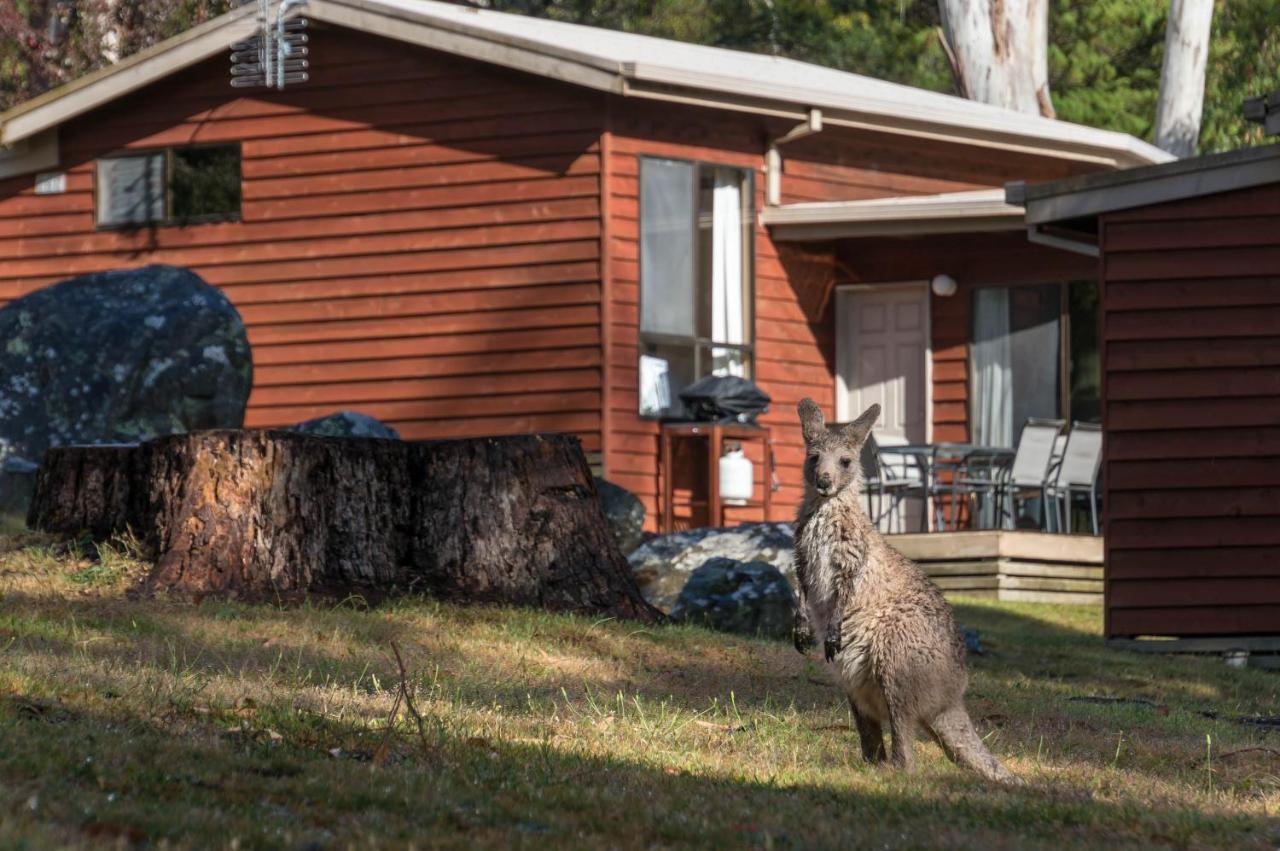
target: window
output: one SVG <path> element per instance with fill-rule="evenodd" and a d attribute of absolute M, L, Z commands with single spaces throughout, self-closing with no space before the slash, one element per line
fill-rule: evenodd
<path fill-rule="evenodd" d="M 112 227 L 165 224 L 184 224 L 230 220 L 239 217 L 241 201 L 240 149 L 237 144 L 164 149 L 138 154 L 100 159 L 97 164 L 97 218 L 99 226 Z"/>
<path fill-rule="evenodd" d="M 973 318 L 971 417 L 973 440 L 983 445 L 1014 446 L 1023 423 L 1030 417 L 1098 420 L 1100 413 L 1100 379 L 1098 349 L 1097 285 L 1093 281 L 1064 284 L 979 289 L 974 293 Z"/>
<path fill-rule="evenodd" d="M 640 415 L 652 417 L 679 417 L 683 413 L 678 393 L 693 382 L 710 374 L 750 377 L 753 371 L 753 329 L 751 295 L 751 266 L 752 180 L 748 171 L 712 165 L 643 157 L 640 170 Z"/>

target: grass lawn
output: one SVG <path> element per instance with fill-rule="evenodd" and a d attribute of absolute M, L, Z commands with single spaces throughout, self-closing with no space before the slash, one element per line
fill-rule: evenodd
<path fill-rule="evenodd" d="M 86 558 L 78 550 L 30 536 L 0 539 L 0 848 L 136 846 L 272 848 L 707 847 L 1276 848 L 1280 840 L 1280 734 L 1200 714 L 1209 709 L 1226 716 L 1280 713 L 1280 676 L 1199 659 L 1137 656 L 1103 648 L 1099 609 L 967 601 L 956 604 L 960 619 L 980 629 L 988 654 L 973 660 L 968 706 L 991 748 L 1030 784 L 1015 790 L 993 787 L 948 763 L 933 743 L 916 743 L 918 767 L 908 775 L 864 766 L 846 708 L 817 666 L 783 643 L 726 637 L 694 628 L 643 628 L 627 623 L 405 600 L 369 611 L 357 602 L 303 608 L 130 600 L 125 592 L 142 567 L 120 545 Z M 416 716 L 405 708 L 393 645 L 400 649 Z M 1100 704 L 1070 700 L 1090 696 L 1143 698 L 1151 702 Z"/>

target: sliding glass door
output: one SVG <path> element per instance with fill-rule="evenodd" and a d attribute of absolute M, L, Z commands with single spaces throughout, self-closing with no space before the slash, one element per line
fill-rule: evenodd
<path fill-rule="evenodd" d="M 1092 281 L 1028 286 L 981 288 L 974 292 L 971 356 L 970 417 L 972 440 L 977 444 L 1014 447 L 1022 427 L 1028 418 L 1072 418 L 1091 421 L 1098 416 L 1097 287 Z"/>

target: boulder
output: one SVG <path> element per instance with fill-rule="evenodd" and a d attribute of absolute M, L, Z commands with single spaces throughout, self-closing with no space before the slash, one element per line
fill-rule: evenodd
<path fill-rule="evenodd" d="M 72 444 L 132 443 L 174 433 L 241 426 L 252 381 L 252 356 L 242 320 L 227 298 L 188 269 L 157 265 L 137 269 L 91 274 L 63 281 L 19 298 L 0 310 L 0 462 L 12 454 L 38 463 L 48 447 Z"/>
<path fill-rule="evenodd" d="M 645 542 L 627 557 L 647 600 L 661 610 L 671 612 L 690 574 L 709 560 L 717 557 L 739 562 L 762 562 L 772 565 L 794 585 L 794 538 L 791 523 L 753 523 L 731 528 L 698 528 L 653 538 Z"/>
<path fill-rule="evenodd" d="M 305 421 L 289 428 L 288 430 L 321 436 L 334 437 L 360 437 L 399 440 L 401 436 L 395 429 L 368 415 L 352 411 L 340 411 L 325 416 Z"/>
<path fill-rule="evenodd" d="M 624 556 L 631 553 L 642 543 L 644 536 L 643 527 L 646 513 L 643 503 L 633 494 L 624 488 L 597 476 L 595 482 L 601 509 L 604 514 L 613 537 Z"/>
<path fill-rule="evenodd" d="M 984 651 L 981 644 L 979 631 L 975 628 L 962 625 L 958 625 L 958 629 L 965 644 L 968 653 L 976 655 L 984 655 Z"/>
<path fill-rule="evenodd" d="M 777 638 L 788 638 L 792 632 L 796 602 L 792 587 L 780 571 L 772 565 L 761 561 L 742 562 L 720 556 L 708 560 L 692 572 L 680 594 L 671 613 L 673 620 L 701 624 L 720 631 Z"/>

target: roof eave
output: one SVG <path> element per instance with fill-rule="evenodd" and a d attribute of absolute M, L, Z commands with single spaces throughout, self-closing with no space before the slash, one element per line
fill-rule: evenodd
<path fill-rule="evenodd" d="M 388 7 L 362 0 L 310 0 L 305 11 L 307 16 L 320 21 L 485 62 L 600 90 L 621 93 L 624 86 L 624 65 L 619 62 L 605 62 L 592 55 L 559 45 L 553 45 L 473 26 L 422 11 Z"/>
<path fill-rule="evenodd" d="M 1162 163 L 1174 159 L 1171 154 L 1126 134 L 1062 122 L 1035 121 L 1020 125 L 978 103 L 963 102 L 963 107 L 949 110 L 862 98 L 855 109 L 835 98 L 823 97 L 790 86 L 770 84 L 750 85 L 736 79 L 710 74 L 697 74 L 648 63 L 630 63 L 624 66 L 628 95 L 670 100 L 677 99 L 725 108 L 750 107 L 750 111 L 803 116 L 810 108 L 822 108 L 825 125 L 894 132 L 931 139 L 967 142 L 986 147 L 1092 163 L 1113 169 Z"/>
<path fill-rule="evenodd" d="M 1025 207 L 1027 224 L 1032 226 L 1076 219 L 1089 218 L 1106 213 L 1280 182 L 1280 144 L 1182 160 L 1165 164 L 1101 175 L 1091 175 L 1036 185 L 1012 183 L 1006 187 L 1006 201 Z"/>
<path fill-rule="evenodd" d="M 783 85 L 747 84 L 740 80 L 643 63 L 610 62 L 568 47 L 508 34 L 418 10 L 388 7 L 373 0 L 311 0 L 305 14 L 313 19 L 602 91 L 636 97 L 695 103 L 721 109 L 787 116 L 804 115 L 810 108 L 823 107 L 826 124 L 968 144 L 1089 163 L 1108 169 L 1163 161 L 1169 155 L 1124 134 L 1044 121 L 1020 123 L 980 105 L 941 108 L 861 100 L 855 109 L 841 99 Z M 225 51 L 229 43 L 249 35 L 256 25 L 252 6 L 243 6 L 123 61 L 68 84 L 0 115 L 0 144 L 10 144 L 56 126 L 148 84 Z"/>
<path fill-rule="evenodd" d="M 772 224 L 769 228 L 772 239 L 779 242 L 808 242 L 871 237 L 901 237 L 975 233 L 1016 232 L 1024 229 L 1022 217 L 995 216 L 945 220 L 927 219 L 909 219 L 849 222 Z"/>
<path fill-rule="evenodd" d="M 254 7 L 245 5 L 116 63 L 98 70 L 16 106 L 0 115 L 0 145 L 11 145 L 55 127 L 104 103 L 137 90 L 163 77 L 184 69 L 226 50 L 231 42 L 247 37 L 256 29 Z"/>
<path fill-rule="evenodd" d="M 903 197 L 858 201 L 787 205 L 763 210 L 760 218 L 775 239 L 783 241 L 813 241 L 874 236 L 910 236 L 1023 230 L 1024 226 L 1023 209 L 1003 203 L 997 189 L 990 192 L 964 192 L 922 197 Z"/>

